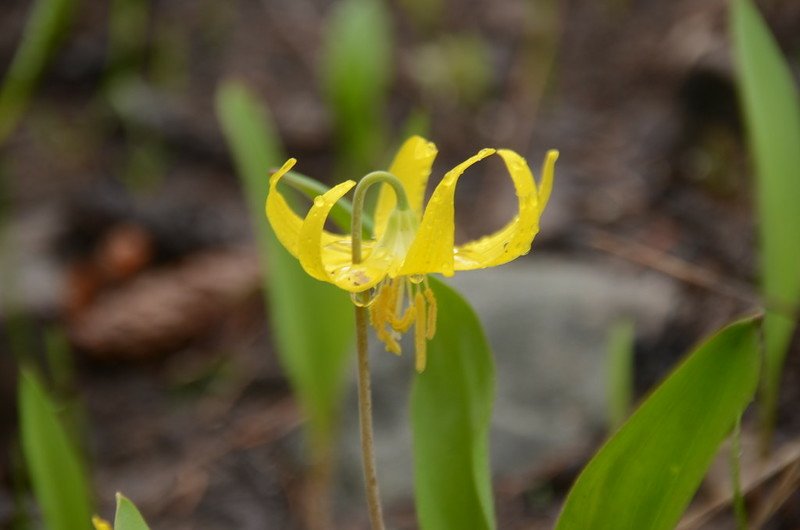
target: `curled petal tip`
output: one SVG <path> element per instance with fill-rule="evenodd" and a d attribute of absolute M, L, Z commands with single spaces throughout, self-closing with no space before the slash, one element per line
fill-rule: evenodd
<path fill-rule="evenodd" d="M 271 183 L 279 179 L 291 169 L 296 164 L 297 160 L 294 158 L 289 158 L 281 167 L 281 168 L 273 173 L 270 177 L 270 181 Z"/>

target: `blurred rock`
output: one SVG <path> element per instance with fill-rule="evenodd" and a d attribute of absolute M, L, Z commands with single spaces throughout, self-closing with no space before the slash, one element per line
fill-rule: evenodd
<path fill-rule="evenodd" d="M 0 281 L 1 319 L 7 318 L 11 308 L 25 314 L 37 316 L 50 315 L 59 307 L 63 290 L 63 283 L 58 262 L 51 251 L 52 242 L 59 230 L 59 219 L 55 209 L 47 205 L 20 214 L 8 220 L 2 228 L 4 233 L 0 235 L 0 270 L 2 274 Z"/>
<path fill-rule="evenodd" d="M 601 262 L 583 263 L 540 255 L 503 267 L 456 275 L 451 283 L 470 301 L 483 323 L 496 360 L 496 395 L 491 434 L 492 468 L 496 477 L 515 477 L 545 467 L 551 460 L 572 450 L 585 450 L 605 429 L 605 355 L 608 329 L 619 317 L 634 317 L 638 334 L 657 333 L 677 303 L 677 288 L 670 280 L 655 274 L 626 274 L 610 264 Z M 381 345 L 373 341 L 373 382 L 378 470 L 383 496 L 388 507 L 412 496 L 413 465 L 407 403 L 413 369 L 413 354 L 399 359 L 384 352 Z M 345 407 L 340 494 L 348 498 L 361 495 L 357 408 L 354 388 Z M 405 352 L 413 351 L 411 344 L 405 344 Z"/>
<path fill-rule="evenodd" d="M 259 289 L 261 276 L 255 251 L 251 249 L 230 249 L 194 254 L 175 265 L 150 270 L 116 288 L 103 291 L 94 302 L 69 322 L 69 335 L 74 344 L 94 357 L 109 359 L 132 359 L 149 357 L 178 348 L 204 332 L 235 304 Z"/>

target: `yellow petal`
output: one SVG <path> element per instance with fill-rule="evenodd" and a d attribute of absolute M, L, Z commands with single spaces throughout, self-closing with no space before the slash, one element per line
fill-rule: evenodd
<path fill-rule="evenodd" d="M 92 522 L 95 530 L 114 530 L 110 523 L 96 515 L 92 517 Z"/>
<path fill-rule="evenodd" d="M 433 162 L 437 154 L 436 146 L 431 142 L 419 136 L 413 136 L 403 143 L 388 171 L 396 176 L 402 183 L 406 192 L 411 207 L 417 214 L 418 220 L 421 215 L 426 186 Z M 396 200 L 394 192 L 389 185 L 383 184 L 380 191 L 374 217 L 375 235 L 377 240 L 383 235 L 389 215 L 395 206 Z"/>
<path fill-rule="evenodd" d="M 391 263 L 390 256 L 383 252 L 375 251 L 373 243 L 363 245 L 362 251 L 366 257 L 362 263 L 353 266 L 351 259 L 351 241 L 349 236 L 328 238 L 323 228 L 333 205 L 355 186 L 355 182 L 350 180 L 333 187 L 323 195 L 316 197 L 313 204 L 301 226 L 297 241 L 297 255 L 305 271 L 314 278 L 334 284 L 341 288 L 350 292 L 361 292 L 376 285 L 384 278 Z"/>
<path fill-rule="evenodd" d="M 291 158 L 276 172 L 270 178 L 270 187 L 265 206 L 266 214 L 271 226 L 279 241 L 293 256 L 297 257 L 297 240 L 303 221 L 292 209 L 277 189 L 278 181 L 296 164 L 296 159 Z"/>
<path fill-rule="evenodd" d="M 547 152 L 542 169 L 542 182 L 540 183 L 538 195 L 539 201 L 539 208 L 543 212 L 549 200 L 549 198 L 551 193 L 554 175 L 554 167 L 559 155 L 559 151 L 551 149 Z"/>
<path fill-rule="evenodd" d="M 504 161 L 512 179 L 518 200 L 518 213 L 504 228 L 490 235 L 455 248 L 455 270 L 469 270 L 504 264 L 528 252 L 532 242 L 539 229 L 539 221 L 544 205 L 549 196 L 552 185 L 554 166 L 557 155 L 557 151 L 549 151 L 546 157 L 543 172 L 547 175 L 543 178 L 541 189 L 537 192 L 532 173 L 526 161 L 518 154 L 509 150 L 499 150 L 498 153 Z"/>
<path fill-rule="evenodd" d="M 449 171 L 437 187 L 427 205 L 417 234 L 398 273 L 402 275 L 422 274 L 437 272 L 450 276 L 454 271 L 454 195 L 458 179 L 468 167 L 495 153 L 495 149 L 482 149 L 480 152 Z"/>
<path fill-rule="evenodd" d="M 300 231 L 304 221 L 288 204 L 277 187 L 280 180 L 296 164 L 296 159 L 291 158 L 277 171 L 270 178 L 270 187 L 265 206 L 266 214 L 276 236 L 281 243 L 293 256 L 298 257 L 298 242 Z M 322 237 L 324 245 L 332 244 L 344 237 L 323 230 Z"/>

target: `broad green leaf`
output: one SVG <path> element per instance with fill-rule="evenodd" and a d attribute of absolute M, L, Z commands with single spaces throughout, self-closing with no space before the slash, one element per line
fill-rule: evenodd
<path fill-rule="evenodd" d="M 742 105 L 748 128 L 757 181 L 757 199 L 761 247 L 762 291 L 767 303 L 784 307 L 797 307 L 800 300 L 800 208 L 796 205 L 800 194 L 800 106 L 796 87 L 789 69 L 767 26 L 750 0 L 734 0 L 731 20 Z M 771 432 L 784 360 L 795 325 L 794 319 L 779 311 L 767 311 L 764 323 L 765 345 L 765 366 L 762 411 L 766 433 Z"/>
<path fill-rule="evenodd" d="M 24 459 L 28 470 L 36 499 L 41 509 L 44 522 L 49 530 L 72 530 L 89 529 L 92 514 L 88 481 L 75 447 L 61 424 L 54 405 L 34 374 L 23 370 L 19 380 L 20 436 Z"/>
<path fill-rule="evenodd" d="M 33 5 L 19 46 L 8 71 L 5 75 L 3 85 L 0 91 L 0 144 L 2 144 L 15 127 L 26 107 L 34 87 L 71 16 L 75 5 L 75 0 L 37 0 Z"/>
<path fill-rule="evenodd" d="M 218 90 L 217 113 L 242 181 L 256 231 L 263 270 L 264 284 L 272 327 L 281 360 L 296 394 L 308 417 L 314 446 L 321 449 L 329 443 L 336 422 L 347 362 L 352 348 L 354 329 L 354 312 L 348 295 L 332 286 L 314 280 L 303 271 L 297 260 L 282 247 L 272 232 L 264 213 L 264 205 L 268 190 L 268 171 L 284 163 L 279 141 L 265 109 L 243 85 L 229 81 Z"/>
<path fill-rule="evenodd" d="M 757 385 L 759 365 L 757 320 L 745 320 L 730 325 L 699 346 L 653 393 L 589 462 L 570 491 L 557 525 L 557 530 L 665 530 L 674 528 L 701 482 L 720 445 L 752 398 Z"/>
<path fill-rule="evenodd" d="M 480 324 L 474 312 L 459 294 L 439 281 L 429 278 L 437 300 L 438 316 L 436 336 L 428 343 L 428 358 L 426 370 L 415 377 L 411 397 L 411 413 L 414 445 L 416 506 L 420 527 L 424 530 L 451 530 L 455 529 L 486 530 L 495 529 L 495 521 L 488 454 L 488 436 L 494 389 L 494 367 L 492 355 Z"/>
<path fill-rule="evenodd" d="M 343 0 L 335 4 L 329 19 L 323 67 L 324 85 L 334 119 L 346 170 L 360 172 L 376 164 L 385 140 L 382 116 L 391 72 L 391 49 L 392 45 L 390 16 L 383 0 Z"/>
<path fill-rule="evenodd" d="M 118 492 L 116 496 L 117 504 L 114 525 L 114 530 L 150 530 L 147 524 L 137 508 L 130 500 Z"/>

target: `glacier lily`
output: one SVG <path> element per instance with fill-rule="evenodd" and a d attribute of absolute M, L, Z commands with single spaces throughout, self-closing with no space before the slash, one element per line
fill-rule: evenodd
<path fill-rule="evenodd" d="M 436 301 L 425 275 L 437 272 L 449 277 L 456 271 L 471 270 L 504 264 L 528 252 L 539 229 L 539 221 L 551 193 L 557 151 L 551 149 L 546 155 L 542 171 L 542 179 L 538 188 L 526 160 L 513 151 L 505 149 L 483 149 L 446 173 L 423 210 L 425 190 L 437 150 L 434 144 L 416 135 L 407 140 L 400 149 L 389 169 L 389 178 L 378 178 L 382 183 L 374 216 L 374 238 L 362 243 L 360 239 L 327 231 L 324 227 L 331 208 L 357 184 L 350 179 L 316 197 L 305 218 L 298 216 L 277 189 L 279 181 L 296 163 L 295 159 L 288 160 L 270 179 L 270 188 L 266 203 L 266 214 L 280 242 L 298 260 L 309 275 L 352 293 L 357 304 L 369 305 L 370 322 L 389 351 L 400 354 L 399 337 L 413 325 L 415 329 L 416 369 L 423 372 L 426 361 L 426 342 L 435 335 Z M 467 168 L 494 154 L 501 157 L 512 179 L 518 201 L 518 212 L 503 228 L 494 233 L 462 245 L 455 245 L 454 198 L 457 182 Z M 353 260 L 354 245 L 363 259 Z M 359 206 L 357 197 L 354 203 L 354 220 Z"/>

